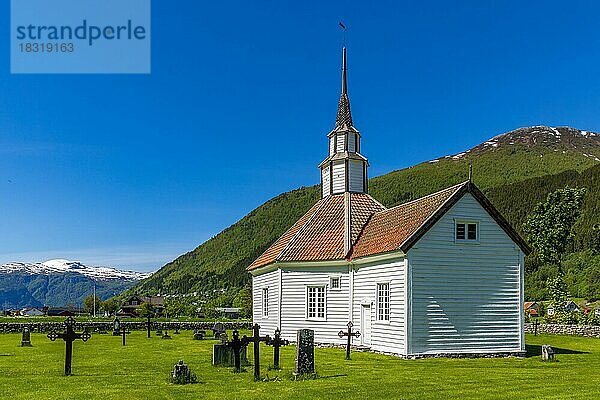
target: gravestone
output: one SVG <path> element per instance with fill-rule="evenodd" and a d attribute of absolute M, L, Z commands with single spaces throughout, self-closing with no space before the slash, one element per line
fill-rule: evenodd
<path fill-rule="evenodd" d="M 25 327 L 23 330 L 22 334 L 21 347 L 32 347 L 30 336 L 30 329 L 29 327 Z"/>
<path fill-rule="evenodd" d="M 113 336 L 120 336 L 121 334 L 121 324 L 119 319 L 116 316 L 113 322 Z"/>
<path fill-rule="evenodd" d="M 301 329 L 297 331 L 297 345 L 295 369 L 295 375 L 314 374 L 314 331 L 310 329 Z"/>
<path fill-rule="evenodd" d="M 172 373 L 172 377 L 175 382 L 180 383 L 189 383 L 191 379 L 190 378 L 190 371 L 187 365 L 182 361 L 184 360 L 179 360 L 177 364 L 175 364 Z"/>
<path fill-rule="evenodd" d="M 165 330 L 164 334 L 160 337 L 163 339 L 171 339 L 173 338 L 169 335 L 167 330 Z"/>
<path fill-rule="evenodd" d="M 550 361 L 554 360 L 554 357 L 555 353 L 551 346 L 547 345 L 542 345 L 542 352 L 541 356 L 543 361 Z"/>
<path fill-rule="evenodd" d="M 193 337 L 194 340 L 202 340 L 206 334 L 207 333 L 203 330 L 199 330 L 194 332 Z"/>
<path fill-rule="evenodd" d="M 225 329 L 224 324 L 220 322 L 216 322 L 213 326 L 212 330 L 213 332 L 213 336 L 216 338 L 221 338 L 221 336 L 224 332 L 225 334 Z"/>
<path fill-rule="evenodd" d="M 232 340 L 213 345 L 213 353 L 212 364 L 215 366 L 235 367 L 238 373 L 241 365 L 248 365 L 247 354 L 247 344 L 242 343 L 239 337 L 237 330 L 234 330 Z M 236 365 L 236 352 L 239 352 L 239 365 Z"/>

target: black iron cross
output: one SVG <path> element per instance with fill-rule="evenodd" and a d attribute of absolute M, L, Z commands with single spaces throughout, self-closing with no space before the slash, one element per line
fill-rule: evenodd
<path fill-rule="evenodd" d="M 240 372 L 241 368 L 240 349 L 247 345 L 241 341 L 239 337 L 239 332 L 236 330 L 234 330 L 232 336 L 232 340 L 227 342 L 227 346 L 233 349 L 234 355 L 234 367 L 236 372 Z"/>
<path fill-rule="evenodd" d="M 122 323 L 120 333 L 122 337 L 122 345 L 125 346 L 126 344 L 126 334 L 130 334 L 132 332 L 127 331 L 125 326 Z"/>
<path fill-rule="evenodd" d="M 534 336 L 537 336 L 538 329 L 539 323 L 538 318 L 536 318 L 534 324 Z"/>
<path fill-rule="evenodd" d="M 350 353 L 351 341 L 352 337 L 359 337 L 360 335 L 360 331 L 352 332 L 353 323 L 350 320 L 347 325 L 347 331 L 345 332 L 341 330 L 337 333 L 340 338 L 347 336 L 346 355 L 346 360 L 350 360 Z"/>
<path fill-rule="evenodd" d="M 274 338 L 267 340 L 266 345 L 273 346 L 274 350 L 274 362 L 273 366 L 275 369 L 279 369 L 279 350 L 281 346 L 289 345 L 289 341 L 281 338 L 281 333 L 278 327 L 275 331 Z"/>
<path fill-rule="evenodd" d="M 147 326 L 147 338 L 150 338 L 151 336 L 151 317 L 149 313 L 147 316 L 146 328 Z"/>
<path fill-rule="evenodd" d="M 260 325 L 254 323 L 253 328 L 253 337 L 248 337 L 244 335 L 242 339 L 241 338 L 242 343 L 247 344 L 252 342 L 254 345 L 254 379 L 259 381 L 260 377 L 260 356 L 259 354 L 260 342 L 266 342 L 271 340 L 269 336 L 261 337 L 259 334 Z"/>
<path fill-rule="evenodd" d="M 79 339 L 85 342 L 92 336 L 89 332 L 85 331 L 81 333 L 77 333 L 74 331 L 75 321 L 71 316 L 65 320 L 64 324 L 66 328 L 64 333 L 59 333 L 53 332 L 47 335 L 47 336 L 52 342 L 59 338 L 64 340 L 66 344 L 65 365 L 65 375 L 71 375 L 72 355 L 72 345 L 74 340 Z"/>

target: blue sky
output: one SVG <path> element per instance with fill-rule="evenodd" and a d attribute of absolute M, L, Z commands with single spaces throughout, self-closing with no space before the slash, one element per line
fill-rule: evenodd
<path fill-rule="evenodd" d="M 152 73 L 148 75 L 10 75 L 9 34 L 0 41 L 0 243 L 0 261 L 41 261 L 57 257 L 144 271 L 153 270 L 213 236 L 268 199 L 284 191 L 320 182 L 317 166 L 327 153 L 326 135 L 333 126 L 340 87 L 341 19 L 347 26 L 349 91 L 355 125 L 363 135 L 362 151 L 371 162 L 371 177 L 444 155 L 460 152 L 500 133 L 527 125 L 565 125 L 600 132 L 600 73 L 600 35 L 597 29 L 600 6 L 594 2 L 493 2 L 489 1 L 369 2 L 362 1 L 324 2 L 205 2 L 177 0 L 152 2 Z M 9 7 L 6 1 L 0 11 L 0 27 L 9 26 Z"/>

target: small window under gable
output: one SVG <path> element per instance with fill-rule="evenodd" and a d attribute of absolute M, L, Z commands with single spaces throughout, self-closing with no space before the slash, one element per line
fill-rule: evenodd
<path fill-rule="evenodd" d="M 340 290 L 341 286 L 341 279 L 339 276 L 335 276 L 330 278 L 330 289 L 333 290 Z"/>
<path fill-rule="evenodd" d="M 479 242 L 479 226 L 478 222 L 474 221 L 466 221 L 456 220 L 455 223 L 455 240 L 458 242 Z"/>

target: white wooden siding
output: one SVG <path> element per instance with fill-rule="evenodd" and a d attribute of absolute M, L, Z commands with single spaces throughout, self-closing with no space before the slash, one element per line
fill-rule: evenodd
<path fill-rule="evenodd" d="M 406 302 L 405 295 L 405 259 L 400 259 L 386 262 L 382 264 L 362 267 L 355 271 L 353 285 L 354 289 L 353 300 L 353 319 L 356 329 L 363 331 L 364 327 L 360 326 L 361 322 L 361 310 L 362 304 L 370 304 L 371 320 L 371 333 L 370 338 L 372 350 L 401 354 L 406 354 L 405 341 Z M 376 321 L 377 297 L 377 283 L 389 283 L 390 293 L 390 321 Z M 355 341 L 359 343 L 360 339 Z"/>
<path fill-rule="evenodd" d="M 330 170 L 329 166 L 325 166 L 322 170 L 322 187 L 323 197 L 328 196 L 330 193 Z"/>
<path fill-rule="evenodd" d="M 355 192 L 364 192 L 363 181 L 364 181 L 363 176 L 364 171 L 363 170 L 363 163 L 359 161 L 353 160 L 349 160 L 349 190 Z"/>
<path fill-rule="evenodd" d="M 297 330 L 306 328 L 315 330 L 315 342 L 322 343 L 334 343 L 341 344 L 345 342 L 336 334 L 345 327 L 348 322 L 349 292 L 349 276 L 346 267 L 310 267 L 303 270 L 284 270 L 282 274 L 282 297 L 283 301 L 281 330 L 283 338 L 295 341 Z M 322 321 L 308 320 L 306 316 L 306 301 L 307 286 L 326 286 L 326 319 Z M 330 288 L 330 277 L 340 277 L 340 288 L 334 290 Z M 272 334 L 269 330 L 264 334 Z"/>
<path fill-rule="evenodd" d="M 333 155 L 335 152 L 335 135 L 333 135 L 329 140 L 329 155 Z"/>
<path fill-rule="evenodd" d="M 336 161 L 333 165 L 333 193 L 341 193 L 345 191 L 345 161 Z"/>
<path fill-rule="evenodd" d="M 348 151 L 351 152 L 356 152 L 356 148 L 355 143 L 356 135 L 352 133 L 349 133 L 348 136 Z"/>
<path fill-rule="evenodd" d="M 340 134 L 342 135 L 337 135 L 337 145 L 336 150 L 337 152 L 341 152 L 345 151 L 345 139 L 346 135 L 344 134 Z"/>
<path fill-rule="evenodd" d="M 276 270 L 260 275 L 254 276 L 252 280 L 253 304 L 253 322 L 258 323 L 261 327 L 261 332 L 272 335 L 279 324 L 279 287 L 280 271 Z M 268 317 L 263 316 L 262 303 L 263 288 L 268 288 Z"/>
<path fill-rule="evenodd" d="M 524 349 L 521 337 L 522 300 L 521 281 L 522 269 L 521 252 L 515 244 L 470 194 L 466 194 L 424 235 L 408 253 L 411 288 L 411 319 L 409 323 L 409 354 L 456 353 L 479 353 L 520 351 Z M 478 220 L 480 237 L 478 243 L 454 243 L 455 219 Z"/>

